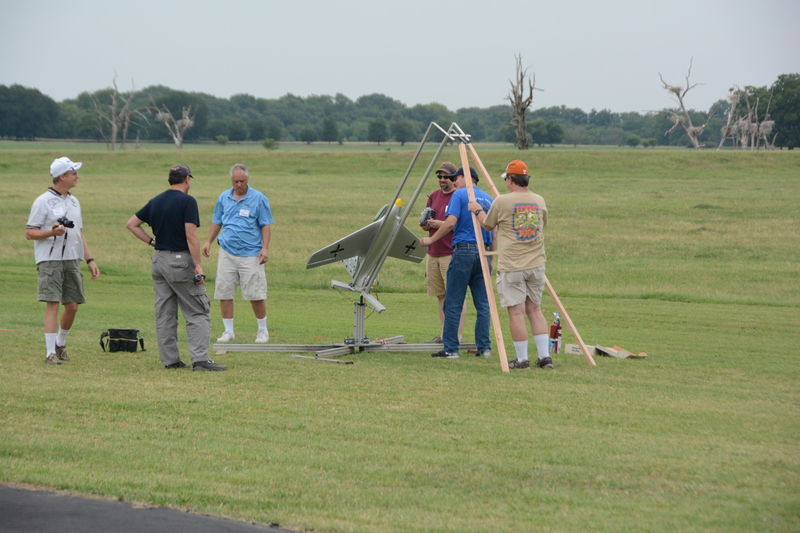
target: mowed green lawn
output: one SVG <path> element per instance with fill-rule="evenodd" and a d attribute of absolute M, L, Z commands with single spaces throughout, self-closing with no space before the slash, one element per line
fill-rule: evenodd
<path fill-rule="evenodd" d="M 368 223 L 393 194 L 415 147 L 375 150 L 237 151 L 236 147 L 178 151 L 145 149 L 111 153 L 89 146 L 14 149 L 11 143 L 0 146 L 0 184 L 3 194 L 0 222 L 0 345 L 2 349 L 0 480 L 189 510 L 301 530 L 334 531 L 797 531 L 800 527 L 800 397 L 798 393 L 800 330 L 800 152 L 759 153 L 619 150 L 533 150 L 523 153 L 478 145 L 478 152 L 497 182 L 507 160 L 523 157 L 534 175 L 532 188 L 546 197 L 551 217 L 547 231 L 548 275 L 587 342 L 648 352 L 647 360 L 599 359 L 593 369 L 578 355 L 558 356 L 555 370 L 500 371 L 498 359 L 432 360 L 427 353 L 372 353 L 353 356 L 354 366 L 292 360 L 287 353 L 235 353 L 215 357 L 230 370 L 214 374 L 163 370 L 156 356 L 148 248 L 123 229 L 128 216 L 165 188 L 168 166 L 179 161 L 191 165 L 205 238 L 215 197 L 228 186 L 227 169 L 237 161 L 251 166 L 251 184 L 269 195 L 276 219 L 270 264 L 269 327 L 274 343 L 335 343 L 352 333 L 353 296 L 328 288 L 331 279 L 348 279 L 339 264 L 306 271 L 305 262 L 316 249 Z M 37 302 L 32 246 L 23 236 L 32 199 L 47 188 L 49 161 L 63 154 L 84 163 L 75 193 L 82 202 L 87 237 L 103 274 L 97 282 L 86 281 L 87 296 L 69 340 L 72 361 L 58 368 L 43 365 L 42 304 Z M 372 338 L 404 334 L 409 342 L 426 342 L 439 330 L 434 301 L 424 294 L 423 266 L 388 259 L 377 292 L 388 311 L 368 316 L 365 329 Z M 109 327 L 141 328 L 149 351 L 135 354 L 105 354 L 96 343 L 100 332 Z M 256 329 L 248 304 L 237 299 L 237 334 L 250 343 Z M 212 310 L 214 338 L 222 331 L 217 305 Z M 216 250 L 205 266 L 213 289 Z M 446 148 L 445 159 L 457 160 L 456 148 Z M 408 224 L 413 229 L 422 198 Z M 545 297 L 546 316 L 556 309 Z"/>

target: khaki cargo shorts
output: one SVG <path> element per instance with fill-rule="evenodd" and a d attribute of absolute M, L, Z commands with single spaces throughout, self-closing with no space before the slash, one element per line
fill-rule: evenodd
<path fill-rule="evenodd" d="M 85 298 L 83 290 L 83 276 L 80 270 L 80 260 L 51 261 L 44 261 L 37 264 L 38 276 L 38 300 L 44 302 L 76 303 L 81 304 L 85 302 Z"/>
<path fill-rule="evenodd" d="M 501 306 L 506 307 L 512 307 L 523 303 L 529 298 L 535 305 L 541 305 L 541 298 L 545 282 L 545 265 L 533 268 L 521 271 L 507 272 L 498 272 L 496 283 L 500 299 Z"/>
<path fill-rule="evenodd" d="M 446 292 L 446 284 L 447 272 L 451 259 L 451 255 L 437 257 L 426 255 L 426 278 L 427 292 L 428 296 L 444 297 Z"/>

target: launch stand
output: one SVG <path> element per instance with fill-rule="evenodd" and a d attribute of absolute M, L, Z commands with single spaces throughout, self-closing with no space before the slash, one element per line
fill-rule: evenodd
<path fill-rule="evenodd" d="M 213 349 L 218 355 L 233 351 L 283 352 L 314 352 L 315 356 L 291 355 L 297 358 L 348 364 L 353 363 L 330 358 L 362 352 L 393 352 L 438 351 L 443 349 L 443 344 L 405 344 L 403 335 L 372 341 L 366 336 L 364 328 L 365 308 L 368 303 L 379 313 L 386 309 L 371 293 L 373 285 L 387 256 L 403 258 L 417 248 L 417 239 L 403 226 L 446 144 L 457 143 L 463 170 L 470 169 L 470 155 L 487 181 L 493 197 L 500 195 L 468 136 L 455 122 L 447 130 L 431 121 L 392 200 L 370 225 L 316 252 L 308 263 L 307 269 L 339 260 L 354 278 L 350 284 L 332 280 L 332 287 L 360 293 L 359 298 L 355 303 L 353 336 L 344 339 L 344 343 L 321 345 L 238 344 L 214 344 Z M 497 252 L 486 250 L 477 216 L 471 213 L 490 310 L 490 318 L 502 371 L 510 372 L 493 287 L 488 259 Z M 437 131 L 444 135 L 407 205 L 403 208 L 400 195 L 430 135 Z M 588 364 L 595 366 L 594 360 L 550 282 L 545 279 L 546 288 L 576 340 Z M 354 266 L 347 263 L 352 257 L 342 253 L 352 242 L 352 238 L 362 235 L 366 231 L 372 231 L 357 244 L 364 246 L 363 255 Z M 405 245 L 398 246 L 405 251 L 401 253 L 393 246 L 399 235 L 408 234 Z M 475 201 L 472 180 L 466 179 L 469 200 Z M 476 349 L 475 344 L 461 344 L 461 349 Z M 374 242 L 380 243 L 377 248 L 367 244 Z M 416 256 L 417 263 L 423 256 Z"/>
<path fill-rule="evenodd" d="M 403 335 L 381 339 L 371 340 L 366 336 L 364 325 L 366 305 L 364 298 L 360 297 L 354 304 L 354 322 L 353 337 L 345 338 L 343 342 L 338 344 L 305 345 L 277 344 L 213 344 L 214 353 L 220 355 L 230 352 L 254 351 L 261 352 L 314 352 L 315 356 L 309 356 L 294 354 L 291 358 L 305 359 L 344 364 L 353 364 L 353 362 L 334 359 L 332 357 L 355 354 L 361 352 L 397 352 L 438 351 L 443 349 L 443 345 L 435 343 L 405 344 Z M 462 344 L 463 349 L 476 349 L 475 344 Z"/>
<path fill-rule="evenodd" d="M 313 352 L 315 356 L 291 355 L 296 358 L 349 364 L 353 361 L 342 361 L 330 358 L 362 352 L 409 352 L 422 351 L 435 352 L 443 350 L 443 343 L 406 344 L 402 335 L 381 339 L 371 340 L 366 336 L 364 327 L 365 311 L 368 303 L 379 313 L 386 309 L 371 293 L 372 286 L 387 256 L 397 257 L 396 252 L 390 248 L 398 234 L 406 230 L 403 226 L 445 146 L 449 143 L 464 143 L 469 141 L 469 136 L 454 122 L 446 129 L 431 121 L 391 201 L 387 206 L 387 213 L 381 221 L 377 217 L 373 224 L 379 224 L 380 229 L 373 234 L 379 239 L 383 238 L 386 244 L 372 254 L 372 247 L 360 261 L 370 265 L 369 271 L 360 274 L 358 268 L 342 261 L 346 269 L 352 270 L 353 282 L 349 284 L 333 280 L 332 287 L 349 290 L 360 294 L 355 303 L 353 336 L 344 339 L 343 343 L 318 345 L 262 344 L 213 344 L 213 350 L 217 354 L 240 351 L 275 352 Z M 443 135 L 408 203 L 402 207 L 398 201 L 408 179 L 428 140 L 438 132 Z M 334 247 L 324 248 L 315 254 L 332 254 L 331 258 L 336 259 L 343 249 L 337 242 Z M 415 237 L 414 242 L 406 246 L 402 246 L 407 254 L 419 247 Z M 398 211 L 394 223 L 390 223 L 393 206 L 397 206 Z M 461 344 L 461 349 L 476 350 L 476 344 Z M 317 266 L 310 262 L 307 268 Z"/>

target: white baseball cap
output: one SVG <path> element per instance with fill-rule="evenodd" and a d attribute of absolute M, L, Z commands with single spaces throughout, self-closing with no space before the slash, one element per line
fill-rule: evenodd
<path fill-rule="evenodd" d="M 73 162 L 67 157 L 60 157 L 53 161 L 50 168 L 50 173 L 53 178 L 58 177 L 67 172 L 77 170 L 82 166 L 82 162 Z"/>

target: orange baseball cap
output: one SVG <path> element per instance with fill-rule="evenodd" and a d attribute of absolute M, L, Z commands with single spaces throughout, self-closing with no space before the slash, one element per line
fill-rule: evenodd
<path fill-rule="evenodd" d="M 507 164 L 506 171 L 500 176 L 503 178 L 510 174 L 521 175 L 528 175 L 528 169 L 526 165 L 523 161 L 519 160 L 514 160 Z"/>

